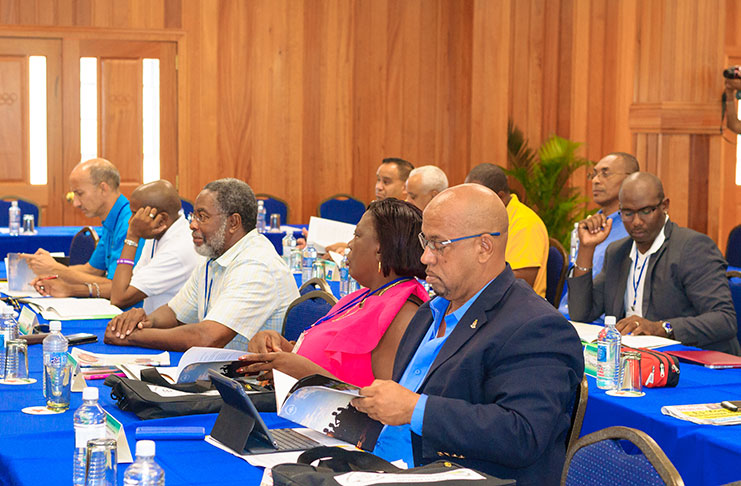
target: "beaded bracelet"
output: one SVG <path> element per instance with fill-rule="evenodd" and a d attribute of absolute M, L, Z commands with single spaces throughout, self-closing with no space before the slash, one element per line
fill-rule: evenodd
<path fill-rule="evenodd" d="M 131 246 L 136 248 L 137 246 L 138 248 L 138 242 L 130 239 L 125 239 L 124 242 L 125 245 Z"/>
<path fill-rule="evenodd" d="M 136 264 L 135 263 L 133 260 L 129 259 L 120 258 L 117 260 L 117 264 L 122 264 L 131 265 L 132 267 Z"/>
<path fill-rule="evenodd" d="M 99 285 L 95 282 L 92 283 L 96 290 L 97 298 L 100 298 L 100 290 Z"/>
<path fill-rule="evenodd" d="M 587 273 L 591 271 L 592 269 L 592 267 L 582 267 L 575 263 L 574 264 L 575 268 L 579 270 L 580 271 Z"/>

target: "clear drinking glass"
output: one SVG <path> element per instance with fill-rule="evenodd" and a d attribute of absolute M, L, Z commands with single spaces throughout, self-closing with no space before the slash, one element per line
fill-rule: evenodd
<path fill-rule="evenodd" d="M 641 353 L 633 351 L 625 351 L 621 353 L 621 382 L 620 390 L 623 395 L 638 396 L 643 396 L 642 387 L 641 362 Z"/>
<path fill-rule="evenodd" d="M 85 485 L 90 486 L 117 486 L 117 447 L 115 439 L 104 438 L 88 440 L 86 450 L 86 460 Z"/>
<path fill-rule="evenodd" d="M 46 371 L 45 376 L 46 384 L 45 384 L 47 408 L 56 411 L 63 411 L 68 409 L 70 404 L 72 365 L 68 360 L 63 367 L 59 367 L 52 365 L 45 365 Z"/>
<path fill-rule="evenodd" d="M 28 380 L 28 371 L 27 342 L 23 339 L 16 339 L 12 340 L 8 340 L 6 344 L 5 381 L 21 381 Z"/>
<path fill-rule="evenodd" d="M 23 217 L 23 234 L 35 234 L 35 223 L 33 214 L 24 214 Z"/>
<path fill-rule="evenodd" d="M 270 215 L 270 231 L 273 232 L 280 232 L 281 221 L 280 220 L 280 214 L 278 213 L 274 213 Z"/>

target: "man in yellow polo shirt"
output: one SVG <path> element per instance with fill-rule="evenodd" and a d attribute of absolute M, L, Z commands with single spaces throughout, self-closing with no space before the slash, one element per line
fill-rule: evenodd
<path fill-rule="evenodd" d="M 487 187 L 498 195 L 506 207 L 509 221 L 508 239 L 505 254 L 505 259 L 510 265 L 516 277 L 525 280 L 540 296 L 545 297 L 546 285 L 546 275 L 549 240 L 547 230 L 542 220 L 531 208 L 520 202 L 515 194 L 511 194 L 506 175 L 501 167 L 487 163 L 483 163 L 474 167 L 465 179 L 465 183 L 478 183 Z"/>

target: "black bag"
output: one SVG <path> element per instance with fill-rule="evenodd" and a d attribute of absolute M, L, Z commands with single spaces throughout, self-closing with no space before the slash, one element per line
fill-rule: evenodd
<path fill-rule="evenodd" d="M 223 401 L 218 392 L 211 387 L 211 383 L 206 381 L 180 384 L 171 384 L 162 377 L 157 370 L 152 368 L 143 370 L 141 375 L 142 381 L 111 375 L 105 379 L 104 384 L 112 388 L 111 395 L 121 410 L 133 412 L 142 420 L 197 414 L 216 413 L 221 409 Z M 273 391 L 262 391 L 248 394 L 259 412 L 275 412 L 275 395 Z"/>
<path fill-rule="evenodd" d="M 399 482 L 390 482 L 388 477 L 384 478 L 383 485 L 413 486 L 418 485 L 431 486 L 435 485 L 448 486 L 504 486 L 515 485 L 515 480 L 503 480 L 445 461 L 439 461 L 419 467 L 403 470 L 385 460 L 367 452 L 351 451 L 335 447 L 316 447 L 301 454 L 297 464 L 280 464 L 271 468 L 274 486 L 339 486 L 334 477 L 354 472 L 377 473 L 390 476 L 419 475 L 429 476 L 427 481 L 404 480 L 399 476 Z M 316 460 L 320 460 L 317 466 L 310 465 Z M 431 480 L 429 475 L 441 475 Z"/>

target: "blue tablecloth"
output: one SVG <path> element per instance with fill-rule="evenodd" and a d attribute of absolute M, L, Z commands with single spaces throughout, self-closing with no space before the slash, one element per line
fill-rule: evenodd
<path fill-rule="evenodd" d="M 37 228 L 37 235 L 25 235 L 11 236 L 6 233 L 0 233 L 0 260 L 4 259 L 7 253 L 13 252 L 34 253 L 38 248 L 43 248 L 50 252 L 62 252 L 67 256 L 72 239 L 75 235 L 83 227 L 77 226 L 42 226 Z M 96 227 L 95 230 L 100 234 L 101 227 Z"/>
<path fill-rule="evenodd" d="M 74 444 L 74 435 L 72 418 L 74 411 L 81 403 L 81 393 L 72 393 L 70 410 L 62 414 L 41 416 L 26 415 L 20 411 L 23 407 L 43 404 L 41 377 L 42 345 L 31 345 L 29 349 L 30 376 L 39 380 L 35 384 L 23 386 L 0 385 L 0 485 L 70 484 L 72 476 L 72 456 Z M 186 441 L 157 441 L 156 461 L 165 469 L 167 486 L 188 485 L 206 485 L 235 486 L 258 485 L 263 471 L 201 440 Z M 134 432 L 138 425 L 198 425 L 210 432 L 217 415 L 212 414 L 145 421 L 140 421 L 134 414 L 119 410 L 102 380 L 88 382 L 100 389 L 100 404 L 122 423 L 133 455 L 135 444 Z M 82 345 L 83 349 L 95 352 L 114 353 L 152 353 L 152 350 L 104 345 L 102 340 L 105 321 L 64 321 L 63 333 L 92 332 L 99 336 L 99 343 Z M 284 427 L 294 425 L 272 414 L 263 414 L 268 427 Z M 119 484 L 123 484 L 123 473 L 128 464 L 121 464 L 118 471 Z M 171 353 L 171 364 L 176 365 L 183 353 Z"/>

